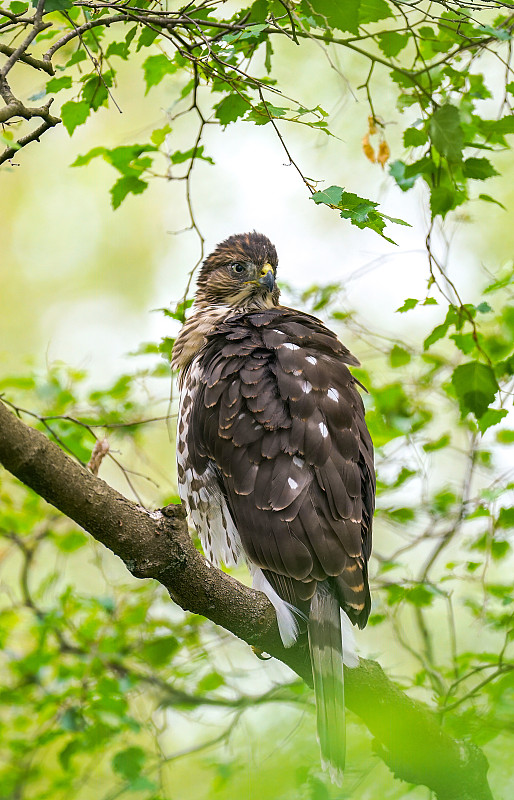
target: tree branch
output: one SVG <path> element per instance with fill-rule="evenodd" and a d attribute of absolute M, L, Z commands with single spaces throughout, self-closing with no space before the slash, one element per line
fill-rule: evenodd
<path fill-rule="evenodd" d="M 273 609 L 265 596 L 244 586 L 208 563 L 195 548 L 188 533 L 184 512 L 180 506 L 169 506 L 159 511 L 149 512 L 132 503 L 67 455 L 41 433 L 25 424 L 0 401 L 0 463 L 16 477 L 90 533 L 123 560 L 133 575 L 139 578 L 154 578 L 163 584 L 174 601 L 184 609 L 205 616 L 240 638 L 279 659 L 310 684 L 311 670 L 305 639 L 287 651 L 282 646 Z M 410 698 L 388 679 L 377 662 L 362 659 L 359 668 L 345 670 L 346 703 L 363 721 L 375 738 L 375 750 L 396 776 L 410 783 L 428 786 L 440 800 L 493 800 L 486 778 L 488 765 L 484 754 L 473 745 L 455 739 L 441 727 L 435 714 L 426 706 Z"/>
<path fill-rule="evenodd" d="M 37 70 L 43 70 L 53 77 L 55 73 L 53 66 L 48 62 L 43 61 L 33 57 L 29 54 L 26 53 L 22 55 L 19 55 L 17 60 L 30 66 Z M 0 53 L 10 57 L 16 53 L 16 49 L 0 43 Z"/>

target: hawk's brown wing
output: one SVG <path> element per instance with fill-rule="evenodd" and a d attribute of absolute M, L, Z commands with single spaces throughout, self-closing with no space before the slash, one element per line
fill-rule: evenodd
<path fill-rule="evenodd" d="M 375 489 L 372 443 L 365 424 L 363 403 L 347 364 L 358 364 L 352 355 L 318 319 L 290 309 L 278 308 L 241 314 L 224 321 L 209 337 L 200 359 L 201 389 L 196 393 L 188 443 L 193 468 L 202 473 L 208 459 L 213 462 L 248 559 L 262 569 L 280 596 L 299 607 L 313 596 L 317 582 L 329 578 L 337 596 L 351 619 L 362 627 L 367 622 L 370 604 L 366 567 L 371 548 L 371 526 Z"/>

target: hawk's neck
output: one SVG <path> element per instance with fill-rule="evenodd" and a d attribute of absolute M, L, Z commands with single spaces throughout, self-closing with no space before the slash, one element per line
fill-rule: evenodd
<path fill-rule="evenodd" d="M 192 314 L 184 324 L 174 344 L 171 363 L 172 369 L 184 372 L 204 345 L 206 335 L 212 332 L 214 327 L 229 317 L 242 312 L 276 307 L 270 298 L 253 298 L 251 304 L 224 305 L 210 304 L 202 301 L 193 303 Z"/>

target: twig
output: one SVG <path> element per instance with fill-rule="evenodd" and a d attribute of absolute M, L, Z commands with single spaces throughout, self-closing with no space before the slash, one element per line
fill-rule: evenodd
<path fill-rule="evenodd" d="M 258 90 L 261 102 L 281 144 L 289 160 L 289 164 L 294 167 L 312 195 L 315 191 L 315 188 L 303 174 L 297 163 L 293 159 L 285 142 L 279 130 L 264 98 L 261 88 L 259 86 Z"/>

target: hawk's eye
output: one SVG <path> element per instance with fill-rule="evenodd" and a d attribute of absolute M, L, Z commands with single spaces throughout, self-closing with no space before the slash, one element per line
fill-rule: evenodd
<path fill-rule="evenodd" d="M 238 263 L 234 263 L 231 267 L 233 272 L 240 274 L 244 272 L 246 268 L 244 264 Z"/>

